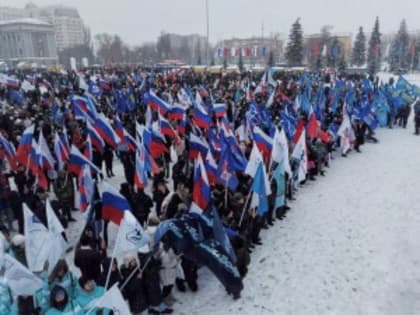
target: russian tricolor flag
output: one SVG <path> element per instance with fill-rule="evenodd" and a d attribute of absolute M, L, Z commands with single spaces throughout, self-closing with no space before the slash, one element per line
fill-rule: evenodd
<path fill-rule="evenodd" d="M 69 158 L 68 171 L 73 173 L 77 175 L 81 172 L 83 167 L 87 164 L 91 169 L 93 171 L 98 173 L 102 173 L 101 172 L 98 168 L 92 161 L 88 159 L 73 145 L 72 145 L 70 154 Z"/>
<path fill-rule="evenodd" d="M 147 173 L 145 170 L 145 163 L 144 156 L 142 159 L 140 156 L 141 152 L 137 152 L 139 153 L 136 153 L 136 169 L 135 173 L 134 182 L 138 189 L 143 189 L 146 187 L 148 180 Z"/>
<path fill-rule="evenodd" d="M 149 92 L 146 96 L 147 103 L 150 107 L 156 111 L 157 111 L 162 115 L 164 115 L 171 110 L 171 105 L 166 102 L 157 96 L 153 91 L 149 91 Z"/>
<path fill-rule="evenodd" d="M 38 143 L 39 149 L 39 166 L 43 169 L 54 169 L 55 161 L 44 137 L 42 131 L 41 131 L 39 135 Z"/>
<path fill-rule="evenodd" d="M 181 104 L 175 103 L 172 107 L 170 112 L 168 114 L 168 119 L 173 120 L 182 120 L 186 111 L 184 106 Z"/>
<path fill-rule="evenodd" d="M 215 184 L 217 181 L 217 173 L 218 167 L 215 161 L 211 152 L 209 151 L 207 154 L 205 162 L 205 165 L 209 181 L 211 184 Z"/>
<path fill-rule="evenodd" d="M 0 145 L 10 166 L 12 170 L 15 170 L 17 168 L 16 157 L 16 151 L 12 143 L 10 143 L 0 132 Z"/>
<path fill-rule="evenodd" d="M 312 105 L 310 106 L 309 115 L 309 119 L 306 128 L 307 133 L 308 137 L 313 138 L 317 138 L 318 134 L 318 121 L 317 121 L 315 113 L 314 113 Z"/>
<path fill-rule="evenodd" d="M 91 175 L 91 171 L 88 165 L 87 164 L 82 168 L 82 172 L 79 175 L 79 190 L 80 204 L 80 208 L 81 212 L 85 212 L 89 206 L 89 205 L 92 201 L 93 196 L 94 192 L 94 182 Z"/>
<path fill-rule="evenodd" d="M 204 157 L 206 157 L 208 152 L 209 152 L 209 147 L 205 140 L 199 137 L 192 133 L 190 134 L 189 143 L 189 158 L 192 159 L 196 159 L 200 154 Z"/>
<path fill-rule="evenodd" d="M 218 118 L 222 117 L 226 115 L 226 105 L 222 103 L 218 103 L 220 104 L 213 104 L 213 108 L 215 116 Z"/>
<path fill-rule="evenodd" d="M 99 134 L 105 141 L 108 145 L 109 145 L 114 149 L 116 149 L 121 140 L 112 127 L 103 113 L 102 113 L 100 114 L 99 114 L 94 125 L 94 127 Z"/>
<path fill-rule="evenodd" d="M 199 127 L 204 128 L 202 129 L 207 129 L 209 128 L 211 123 L 211 119 L 209 115 L 206 110 L 205 110 L 201 104 L 197 104 L 196 108 L 194 110 L 194 114 L 193 119 L 195 124 Z"/>
<path fill-rule="evenodd" d="M 111 221 L 118 225 L 119 225 L 123 217 L 126 210 L 131 211 L 130 205 L 126 198 L 122 195 L 112 186 L 106 182 L 103 182 L 102 191 L 102 211 L 103 219 Z"/>
<path fill-rule="evenodd" d="M 210 202 L 211 196 L 211 192 L 207 175 L 202 158 L 200 156 L 195 160 L 194 173 L 193 196 L 193 202 L 200 208 L 204 211 L 206 210 Z"/>
<path fill-rule="evenodd" d="M 86 139 L 85 145 L 84 149 L 83 154 L 87 159 L 92 161 L 93 159 L 93 155 L 92 142 L 89 134 Z"/>
<path fill-rule="evenodd" d="M 87 133 L 90 138 L 91 142 L 93 146 L 98 152 L 102 153 L 104 152 L 105 144 L 104 140 L 102 138 L 93 126 L 87 120 Z"/>
<path fill-rule="evenodd" d="M 69 152 L 65 145 L 58 134 L 59 133 L 55 133 L 54 144 L 54 152 L 56 156 L 58 163 L 58 169 L 61 170 L 65 167 L 64 166 L 65 162 L 69 159 Z"/>
<path fill-rule="evenodd" d="M 159 114 L 159 118 L 160 130 L 161 134 L 176 138 L 177 136 L 175 131 L 172 126 L 165 118 L 160 115 Z"/>
<path fill-rule="evenodd" d="M 20 164 L 25 165 L 27 164 L 28 157 L 32 149 L 32 142 L 35 128 L 33 124 L 31 126 L 25 129 L 20 140 L 18 148 L 16 154 L 16 158 L 19 162 Z"/>
<path fill-rule="evenodd" d="M 273 139 L 268 135 L 263 132 L 260 128 L 256 126 L 253 131 L 253 137 L 254 141 L 258 148 L 261 152 L 267 155 L 270 155 L 271 153 L 273 143 Z"/>

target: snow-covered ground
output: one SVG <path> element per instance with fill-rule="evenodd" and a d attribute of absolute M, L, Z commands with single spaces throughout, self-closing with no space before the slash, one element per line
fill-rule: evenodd
<path fill-rule="evenodd" d="M 174 306 L 175 314 L 243 315 L 248 314 L 321 314 L 326 315 L 359 314 L 394 314 L 411 315 L 420 314 L 420 139 L 414 135 L 412 117 L 407 129 L 379 129 L 377 133 L 380 143 L 363 145 L 362 154 L 352 153 L 346 158 L 336 156 L 325 176 L 308 183 L 299 190 L 296 201 L 290 204 L 292 208 L 284 221 L 276 221 L 275 226 L 262 232 L 263 245 L 254 250 L 248 274 L 244 282 L 245 287 L 240 300 L 234 301 L 228 297 L 219 282 L 205 269 L 199 270 L 199 290 L 196 294 L 175 292 L 177 302 Z M 78 238 L 81 228 L 80 224 L 73 224 L 69 232 L 72 243 Z M 116 165 L 119 176 L 111 181 L 117 188 L 122 177 L 121 165 Z M 420 83 L 420 76 L 407 76 L 413 83 Z"/>

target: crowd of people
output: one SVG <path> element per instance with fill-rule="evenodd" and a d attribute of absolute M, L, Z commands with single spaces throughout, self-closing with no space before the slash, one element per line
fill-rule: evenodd
<path fill-rule="evenodd" d="M 415 87 L 403 79 L 382 83 L 378 78 L 356 75 L 302 72 L 281 72 L 218 74 L 198 73 L 185 69 L 167 71 L 124 67 L 120 66 L 56 72 L 14 70 L 0 77 L 0 226 L 1 254 L 14 259 L 42 280 L 42 286 L 32 294 L 23 294 L 11 285 L 7 264 L 0 261 L 0 314 L 114 314 L 112 307 L 100 307 L 98 302 L 109 288 L 117 284 L 132 314 L 170 314 L 176 302 L 172 292 L 199 291 L 198 270 L 204 266 L 211 270 L 234 299 L 239 299 L 254 247 L 264 244 L 259 232 L 285 217 L 300 186 L 325 175 L 335 155 L 346 157 L 352 151 L 359 152 L 366 141 L 376 143 L 375 127 L 405 127 L 414 102 L 415 134 L 420 133 L 420 107 Z M 65 255 L 43 270 L 32 270 L 27 255 L 28 236 L 26 229 L 25 206 L 47 228 L 52 229 L 46 212 L 48 202 L 64 229 L 62 236 L 68 242 L 66 230 L 75 225 L 85 225 L 76 246 L 66 248 L 67 252 L 74 250 L 75 271 L 70 268 Z M 147 244 L 120 257 L 113 257 L 108 230 L 110 222 L 120 225 L 121 217 L 117 218 L 105 199 L 102 184 L 115 176 L 121 178 L 119 194 L 128 205 L 123 210 L 131 212 L 150 240 Z M 93 179 L 93 190 L 87 195 L 84 179 L 86 164 Z M 75 219 L 75 211 L 84 211 L 86 220 L 82 222 Z M 115 173 L 115 160 L 122 164 L 124 174 Z"/>

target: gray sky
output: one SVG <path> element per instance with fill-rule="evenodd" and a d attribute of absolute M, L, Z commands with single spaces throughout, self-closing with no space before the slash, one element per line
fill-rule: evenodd
<path fill-rule="evenodd" d="M 305 34 L 318 32 L 323 25 L 333 25 L 336 32 L 350 32 L 354 34 L 360 25 L 364 27 L 367 32 L 371 31 L 376 15 L 380 18 L 382 33 L 396 31 L 402 18 L 406 18 L 409 30 L 420 30 L 420 0 L 287 0 L 209 0 L 210 12 L 210 42 L 215 42 L 224 38 L 229 38 L 233 36 L 244 37 L 255 35 L 261 35 L 261 26 L 264 21 L 265 37 L 273 31 L 288 34 L 291 24 L 300 16 Z M 82 17 L 94 34 L 102 32 L 117 33 L 127 42 L 132 45 L 155 40 L 162 30 L 169 32 L 184 34 L 197 33 L 205 35 L 206 31 L 205 16 L 205 0 L 114 0 L 32 0 L 36 5 L 58 4 L 69 5 L 77 7 Z M 29 1 L 25 0 L 1 0 L 0 5 L 22 7 Z"/>

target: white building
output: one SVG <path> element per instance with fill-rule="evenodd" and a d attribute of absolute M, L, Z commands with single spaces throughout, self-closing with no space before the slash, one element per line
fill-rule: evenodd
<path fill-rule="evenodd" d="M 24 9 L 11 8 L 7 7 L 0 7 L 0 20 L 12 20 L 26 17 L 38 19 L 54 25 L 55 39 L 58 52 L 66 48 L 83 44 L 84 40 L 83 22 L 76 8 L 58 5 L 46 6 L 39 7 L 31 3 L 26 5 Z"/>

